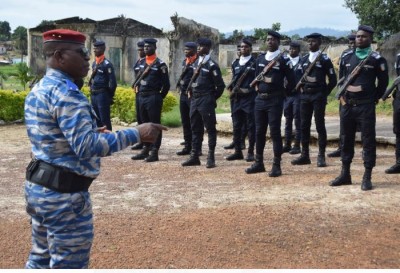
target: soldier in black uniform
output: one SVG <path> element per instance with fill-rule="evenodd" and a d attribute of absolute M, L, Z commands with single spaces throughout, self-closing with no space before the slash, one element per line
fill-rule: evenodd
<path fill-rule="evenodd" d="M 215 113 L 216 101 L 222 94 L 225 88 L 220 69 L 217 63 L 210 58 L 210 51 L 212 43 L 210 39 L 206 38 L 198 38 L 198 53 L 199 57 L 194 64 L 194 71 L 193 82 L 189 87 L 191 100 L 190 113 L 190 119 L 192 131 L 192 150 L 189 159 L 181 164 L 183 166 L 191 166 L 200 165 L 199 154 L 203 139 L 204 131 L 204 127 L 206 127 L 208 135 L 208 144 L 209 148 L 206 167 L 211 168 L 215 167 L 215 150 L 217 138 L 216 123 L 216 115 Z"/>
<path fill-rule="evenodd" d="M 141 72 L 143 76 L 139 84 L 137 96 L 139 96 L 139 112 L 143 123 L 150 122 L 157 123 L 161 123 L 161 115 L 163 100 L 167 95 L 170 88 L 170 84 L 167 65 L 160 59 L 156 55 L 156 46 L 157 40 L 152 38 L 144 39 L 144 52 L 146 56 L 139 64 Z M 161 145 L 162 135 L 161 133 L 154 144 L 144 143 L 144 146 L 142 150 L 139 154 L 132 156 L 132 160 L 139 160 L 143 159 L 147 162 L 159 161 L 158 152 Z"/>
<path fill-rule="evenodd" d="M 137 42 L 138 59 L 133 67 L 134 75 L 136 80 L 140 70 L 140 65 L 141 61 L 145 58 L 146 54 L 144 52 L 144 41 Z M 135 104 L 136 114 L 137 124 L 141 124 L 143 123 L 140 116 L 139 105 L 139 96 L 137 96 L 138 89 L 134 89 L 135 95 L 136 93 Z M 143 143 L 137 143 L 130 148 L 133 150 L 141 150 L 143 147 Z"/>
<path fill-rule="evenodd" d="M 184 47 L 185 59 L 182 64 L 182 72 L 180 82 L 178 82 L 178 86 L 180 95 L 180 112 L 183 130 L 184 142 L 184 148 L 176 153 L 178 155 L 187 155 L 191 153 L 192 147 L 192 135 L 190 119 L 190 100 L 186 91 L 189 83 L 194 71 L 193 66 L 198 57 L 197 54 L 197 44 L 194 42 L 185 42 Z"/>
<path fill-rule="evenodd" d="M 105 58 L 104 54 L 106 46 L 104 41 L 99 40 L 93 43 L 95 56 L 96 58 L 92 65 L 92 74 L 90 78 L 89 83 L 91 95 L 91 102 L 94 110 L 98 118 L 97 121 L 97 127 L 107 126 L 107 130 L 112 130 L 110 111 L 111 106 L 117 85 L 116 80 L 115 74 L 113 66 L 109 60 Z"/>
<path fill-rule="evenodd" d="M 396 159 L 396 163 L 391 167 L 384 171 L 388 174 L 393 174 L 400 173 L 400 95 L 398 94 L 400 87 L 400 86 L 397 86 L 395 92 L 394 90 L 393 99 L 393 131 L 396 137 L 396 149 L 395 153 Z M 398 76 L 400 76 L 400 54 L 398 54 L 396 60 L 395 67 L 397 75 Z"/>
<path fill-rule="evenodd" d="M 340 61 L 343 55 L 350 51 L 354 50 L 355 48 L 355 39 L 356 35 L 355 34 L 351 34 L 349 35 L 348 36 L 348 49 L 345 49 L 342 53 L 339 59 L 339 63 L 337 64 L 340 64 Z M 341 133 L 340 133 L 337 150 L 327 154 L 328 157 L 340 157 L 341 155 Z M 340 103 L 339 105 L 339 113 L 340 111 Z"/>
<path fill-rule="evenodd" d="M 291 154 L 298 154 L 302 151 L 300 150 L 301 132 L 300 106 L 300 94 L 295 90 L 291 91 L 293 92 L 288 93 L 284 101 L 285 130 L 285 144 L 283 147 L 283 153 L 289 152 Z M 295 84 L 299 81 L 301 77 L 301 73 L 298 73 L 297 67 L 300 63 L 300 55 L 299 57 L 300 49 L 300 44 L 294 41 L 290 43 L 289 52 L 288 56 L 292 63 L 292 69 L 295 74 Z M 293 147 L 291 145 L 292 141 L 293 123 L 294 119 L 296 133 L 295 134 L 295 143 Z"/>
<path fill-rule="evenodd" d="M 341 57 L 339 76 L 347 78 L 359 63 L 367 57 L 367 61 L 361 69 L 359 74 L 355 76 L 340 98 L 341 107 L 340 118 L 342 133 L 342 150 L 341 155 L 342 165 L 342 169 L 340 174 L 337 178 L 330 182 L 330 186 L 338 186 L 352 184 L 350 172 L 350 167 L 354 154 L 354 147 L 356 127 L 359 123 L 362 137 L 364 166 L 365 170 L 362 181 L 361 190 L 372 190 L 371 174 L 376 162 L 376 133 L 375 128 L 376 120 L 375 105 L 383 94 L 388 84 L 388 72 L 386 60 L 375 51 L 368 57 L 368 54 L 372 51 L 371 44 L 373 40 L 374 29 L 370 26 L 360 25 L 356 35 L 356 50 L 349 52 Z"/>
<path fill-rule="evenodd" d="M 250 87 L 250 84 L 255 77 L 255 58 L 251 56 L 252 44 L 249 40 L 245 39 L 241 42 L 241 54 L 239 60 L 232 65 L 233 75 L 233 81 L 229 90 L 231 101 L 231 108 L 233 124 L 233 136 L 235 151 L 234 153 L 226 157 L 227 161 L 244 159 L 241 145 L 242 139 L 242 129 L 244 125 L 248 130 L 249 145 L 246 160 L 247 162 L 254 161 L 255 130 L 254 111 L 255 98 L 256 94 L 254 87 Z"/>
<path fill-rule="evenodd" d="M 327 134 L 325 124 L 325 110 L 327 102 L 327 97 L 336 85 L 337 79 L 331 60 L 325 53 L 323 53 L 304 81 L 304 83 L 301 87 L 300 103 L 301 121 L 301 135 L 302 149 L 301 156 L 291 162 L 294 165 L 300 165 L 311 164 L 309 154 L 310 132 L 313 112 L 318 136 L 318 141 L 319 151 L 317 161 L 317 167 L 326 167 L 325 155 L 325 151 L 327 143 Z M 307 36 L 310 52 L 301 59 L 300 64 L 296 70 L 300 70 L 304 73 L 308 66 L 317 58 L 320 53 L 320 46 L 322 42 L 322 35 L 318 33 L 313 33 Z M 325 82 L 328 76 L 328 84 Z"/>
<path fill-rule="evenodd" d="M 279 48 L 281 35 L 277 32 L 273 31 L 269 31 L 266 41 L 268 49 L 267 53 L 259 55 L 256 61 L 256 75 L 260 75 L 267 66 L 274 61 L 273 67 L 261 78 L 257 82 L 255 87 L 258 94 L 255 100 L 256 145 L 255 163 L 250 167 L 246 169 L 246 173 L 251 174 L 265 171 L 263 160 L 263 156 L 266 140 L 267 127 L 270 126 L 270 133 L 273 144 L 273 151 L 274 155 L 272 168 L 269 177 L 276 177 L 281 175 L 281 163 L 282 148 L 281 125 L 281 120 L 283 112 L 283 101 L 287 90 L 293 90 L 295 81 L 290 60 L 280 52 Z M 285 88 L 285 78 L 287 83 Z"/>

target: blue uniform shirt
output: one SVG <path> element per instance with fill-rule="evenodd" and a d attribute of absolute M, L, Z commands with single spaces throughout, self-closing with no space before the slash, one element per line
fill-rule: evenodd
<path fill-rule="evenodd" d="M 106 134 L 97 132 L 94 112 L 86 97 L 77 87 L 69 76 L 55 69 L 48 69 L 44 77 L 31 91 L 25 99 L 25 119 L 28 135 L 32 145 L 32 152 L 35 157 L 50 164 L 63 167 L 77 174 L 94 178 L 98 176 L 100 169 L 100 158 L 109 155 L 135 143 L 139 141 L 139 134 L 137 130 L 132 128 Z"/>

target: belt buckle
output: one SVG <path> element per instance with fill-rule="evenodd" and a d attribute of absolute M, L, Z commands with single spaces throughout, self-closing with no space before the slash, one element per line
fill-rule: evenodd
<path fill-rule="evenodd" d="M 354 99 L 349 99 L 348 103 L 353 106 L 357 106 L 356 100 Z"/>

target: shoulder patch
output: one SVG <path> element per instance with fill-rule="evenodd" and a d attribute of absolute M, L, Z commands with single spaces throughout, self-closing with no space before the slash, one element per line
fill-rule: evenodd
<path fill-rule="evenodd" d="M 373 57 L 377 59 L 380 59 L 381 57 L 381 56 L 378 52 L 374 51 L 373 51 L 371 55 Z"/>
<path fill-rule="evenodd" d="M 104 62 L 106 63 L 104 64 L 109 64 L 110 63 L 106 58 Z"/>
<path fill-rule="evenodd" d="M 345 51 L 347 52 L 343 52 L 343 54 L 341 58 L 345 58 L 344 57 L 349 55 L 353 53 L 353 51 Z"/>
<path fill-rule="evenodd" d="M 216 64 L 211 60 L 209 60 L 209 62 L 210 66 L 214 66 Z"/>

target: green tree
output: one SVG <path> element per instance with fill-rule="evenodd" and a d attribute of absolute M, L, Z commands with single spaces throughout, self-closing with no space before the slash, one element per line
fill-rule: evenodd
<path fill-rule="evenodd" d="M 278 32 L 279 32 L 281 27 L 281 23 L 277 22 L 278 23 L 273 23 L 271 27 L 272 30 Z"/>
<path fill-rule="evenodd" d="M 17 66 L 17 70 L 16 77 L 20 82 L 23 87 L 24 91 L 26 88 L 26 84 L 34 78 L 34 76 L 32 76 L 32 72 L 30 68 L 25 64 L 27 63 L 18 63 Z"/>
<path fill-rule="evenodd" d="M 23 56 L 26 55 L 27 55 L 27 43 L 28 45 L 27 38 L 27 30 L 26 28 L 22 26 L 18 26 L 14 31 L 13 35 L 12 33 L 12 38 L 15 42 L 16 50 L 17 48 L 20 52 L 21 54 L 21 62 L 23 62 Z"/>
<path fill-rule="evenodd" d="M 10 40 L 11 36 L 11 29 L 9 23 L 10 22 L 4 21 L 0 21 L 0 40 L 1 40 L 5 41 Z"/>
<path fill-rule="evenodd" d="M 380 39 L 384 38 L 392 34 L 396 33 L 400 31 L 400 5 L 399 0 L 345 0 L 344 6 L 352 11 L 356 15 L 359 20 L 360 24 L 364 24 L 372 26 L 375 30 L 376 36 Z"/>
<path fill-rule="evenodd" d="M 54 21 L 50 20 L 42 20 L 40 24 L 39 23 L 38 27 L 41 26 L 54 25 Z"/>
<path fill-rule="evenodd" d="M 270 28 L 254 28 L 254 38 L 258 39 L 259 40 L 265 40 L 267 36 L 268 31 L 272 30 L 278 32 L 279 32 L 281 27 L 281 23 L 277 22 L 275 23 L 273 23 Z"/>

